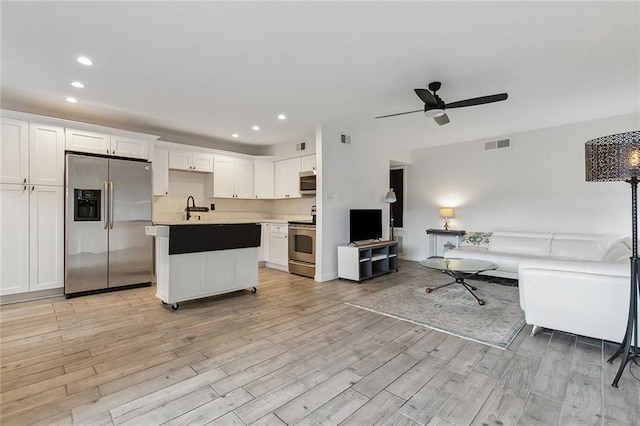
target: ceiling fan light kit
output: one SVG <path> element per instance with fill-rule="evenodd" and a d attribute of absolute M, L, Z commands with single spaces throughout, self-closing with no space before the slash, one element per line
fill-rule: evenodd
<path fill-rule="evenodd" d="M 508 93 L 503 93 L 468 99 L 447 104 L 436 93 L 441 87 L 441 83 L 436 81 L 428 84 L 428 90 L 421 88 L 414 89 L 415 93 L 424 103 L 424 109 L 375 117 L 377 119 L 390 117 L 424 111 L 425 116 L 433 118 L 439 126 L 449 123 L 449 119 L 444 110 L 448 109 L 479 105 L 502 101 L 508 99 Z"/>

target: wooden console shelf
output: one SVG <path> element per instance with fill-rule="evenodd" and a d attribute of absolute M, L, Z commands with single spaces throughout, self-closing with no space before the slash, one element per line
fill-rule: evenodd
<path fill-rule="evenodd" d="M 397 241 L 382 241 L 378 242 L 367 243 L 356 246 L 350 245 L 338 247 L 338 277 L 355 281 L 360 281 L 384 274 L 394 271 L 398 272 L 398 245 Z"/>

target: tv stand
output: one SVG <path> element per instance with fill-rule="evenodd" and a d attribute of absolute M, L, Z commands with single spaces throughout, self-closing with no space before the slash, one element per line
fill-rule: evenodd
<path fill-rule="evenodd" d="M 371 278 L 394 271 L 398 271 L 398 241 L 375 241 L 373 242 L 365 243 L 355 246 L 348 245 L 338 247 L 338 277 L 355 281 L 360 281 Z"/>

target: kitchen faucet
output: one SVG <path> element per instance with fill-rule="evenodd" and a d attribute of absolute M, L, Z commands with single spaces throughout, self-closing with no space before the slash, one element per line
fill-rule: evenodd
<path fill-rule="evenodd" d="M 195 201 L 194 197 L 190 195 L 187 199 L 186 216 L 186 220 L 189 220 L 191 217 L 191 209 L 189 205 L 189 200 L 193 201 L 192 202 L 192 207 L 195 208 Z"/>

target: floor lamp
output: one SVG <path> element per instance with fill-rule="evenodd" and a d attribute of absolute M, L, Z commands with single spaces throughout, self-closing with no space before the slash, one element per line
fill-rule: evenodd
<path fill-rule="evenodd" d="M 390 189 L 385 196 L 385 197 L 384 201 L 388 203 L 389 203 L 390 209 L 390 234 L 391 240 L 394 240 L 394 226 L 393 209 L 391 205 L 391 204 L 396 202 L 397 198 L 393 188 L 390 188 Z"/>
<path fill-rule="evenodd" d="M 585 168 L 587 181 L 625 181 L 631 185 L 632 205 L 632 255 L 630 261 L 630 296 L 627 326 L 623 340 L 615 353 L 608 361 L 610 363 L 619 356 L 622 356 L 621 364 L 611 386 L 618 387 L 619 380 L 627 364 L 631 362 L 637 362 L 640 357 L 638 342 L 638 299 L 640 292 L 639 284 L 640 266 L 640 261 L 638 257 L 637 210 L 637 191 L 640 174 L 640 131 L 633 131 L 596 138 L 585 143 Z"/>

